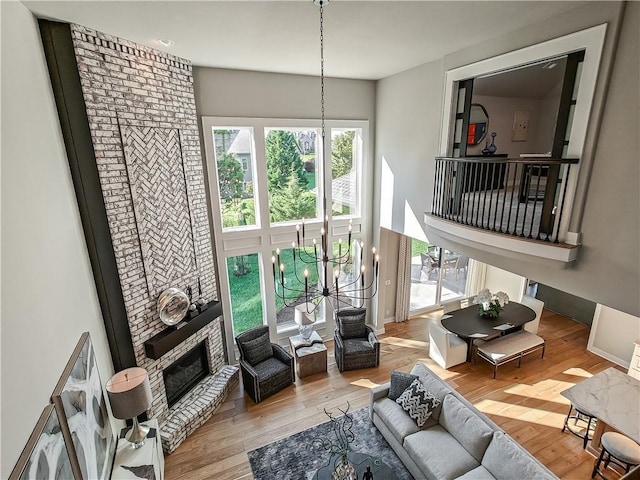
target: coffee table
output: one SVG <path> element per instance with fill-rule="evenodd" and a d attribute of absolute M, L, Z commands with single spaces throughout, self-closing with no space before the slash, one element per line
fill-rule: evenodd
<path fill-rule="evenodd" d="M 370 467 L 374 479 L 394 480 L 398 480 L 398 478 L 392 469 L 379 458 L 367 454 L 355 452 L 349 452 L 348 457 L 349 460 L 357 470 L 358 479 L 362 478 L 368 467 Z M 313 477 L 313 480 L 331 480 L 333 471 L 340 458 L 339 456 L 333 456 L 328 465 L 319 469 Z"/>

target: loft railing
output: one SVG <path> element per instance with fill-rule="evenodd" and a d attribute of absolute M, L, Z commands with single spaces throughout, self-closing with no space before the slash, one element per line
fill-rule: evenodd
<path fill-rule="evenodd" d="M 571 164 L 578 164 L 578 159 L 478 157 L 452 158 L 437 157 L 436 161 L 432 215 L 461 224 L 490 231 L 549 242 L 559 243 L 559 227 L 562 217 L 567 189 L 567 181 Z"/>

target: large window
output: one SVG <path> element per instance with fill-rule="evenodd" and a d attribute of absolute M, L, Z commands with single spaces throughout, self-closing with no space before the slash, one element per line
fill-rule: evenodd
<path fill-rule="evenodd" d="M 368 231 L 363 192 L 368 136 L 368 122 L 326 120 L 326 138 L 323 144 L 318 120 L 238 119 L 204 117 L 205 143 L 212 207 L 214 214 L 213 225 L 218 265 L 226 265 L 219 277 L 229 352 L 234 348 L 233 339 L 239 333 L 258 324 L 268 324 L 272 337 L 282 338 L 297 333 L 292 306 L 287 307 L 281 297 L 282 287 L 278 284 L 284 279 L 286 304 L 295 305 L 304 302 L 304 268 L 309 271 L 308 284 L 310 288 L 318 284 L 318 270 L 312 259 L 314 236 L 319 242 L 324 198 L 331 215 L 329 221 L 330 239 L 335 255 L 351 253 L 352 261 L 338 272 L 338 282 L 345 291 L 360 267 L 359 260 L 360 251 L 356 242 L 370 240 L 362 236 Z M 304 220 L 309 264 L 293 264 L 291 252 L 297 241 L 296 226 Z M 332 312 L 323 305 L 318 312 L 319 326 L 331 334 Z M 285 269 L 283 273 L 270 260 L 278 254 Z M 351 230 L 352 246 L 346 245 Z"/>

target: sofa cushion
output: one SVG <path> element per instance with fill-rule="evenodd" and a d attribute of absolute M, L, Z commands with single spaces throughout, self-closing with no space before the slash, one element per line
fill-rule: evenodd
<path fill-rule="evenodd" d="M 397 441 L 401 444 L 406 436 L 420 431 L 415 421 L 408 416 L 401 406 L 394 401 L 386 397 L 375 402 L 373 408 L 374 412 L 382 419 Z"/>
<path fill-rule="evenodd" d="M 388 398 L 395 401 L 411 384 L 413 380 L 418 379 L 418 376 L 398 371 L 393 370 L 391 373 L 391 377 L 389 390 L 388 394 Z"/>
<path fill-rule="evenodd" d="M 273 350 L 268 332 L 252 340 L 246 341 L 241 346 L 244 354 L 244 358 L 250 365 L 254 366 L 273 356 Z"/>
<path fill-rule="evenodd" d="M 497 479 L 502 479 L 507 480 L 512 479 L 516 476 L 523 479 L 551 479 L 555 478 L 547 469 L 513 440 L 502 432 L 499 431 L 494 433 L 491 441 L 482 459 L 482 465 Z"/>
<path fill-rule="evenodd" d="M 422 427 L 432 414 L 435 408 L 440 405 L 440 401 L 424 388 L 419 379 L 415 379 L 411 384 L 395 401 L 408 413 L 411 418 L 415 420 L 418 427 Z"/>
<path fill-rule="evenodd" d="M 495 477 L 483 466 L 481 465 L 459 477 L 457 480 L 495 480 Z"/>
<path fill-rule="evenodd" d="M 426 388 L 430 392 L 441 402 L 434 410 L 432 416 L 435 420 L 439 420 L 443 400 L 446 395 L 452 391 L 452 389 L 439 379 L 434 377 L 432 372 L 422 363 L 417 363 L 412 369 L 411 374 L 417 375 L 422 383 Z"/>
<path fill-rule="evenodd" d="M 466 406 L 457 398 L 452 394 L 445 396 L 439 422 L 447 431 L 453 435 L 456 439 L 476 460 L 481 461 L 486 450 L 493 437 L 494 430 L 479 418 L 476 413 Z"/>
<path fill-rule="evenodd" d="M 440 480 L 454 479 L 479 466 L 479 462 L 457 442 L 458 441 L 440 425 L 436 425 L 430 428 L 415 433 L 406 437 L 403 446 L 408 454 L 427 478 L 436 478 Z"/>

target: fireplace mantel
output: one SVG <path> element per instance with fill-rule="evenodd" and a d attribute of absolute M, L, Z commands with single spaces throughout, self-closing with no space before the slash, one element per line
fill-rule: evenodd
<path fill-rule="evenodd" d="M 144 343 L 145 350 L 147 357 L 156 360 L 160 358 L 195 333 L 210 323 L 216 318 L 222 315 L 222 306 L 220 301 L 213 301 L 208 304 L 208 308 L 198 315 L 187 321 L 186 320 L 174 327 L 168 327 L 145 342 Z"/>

